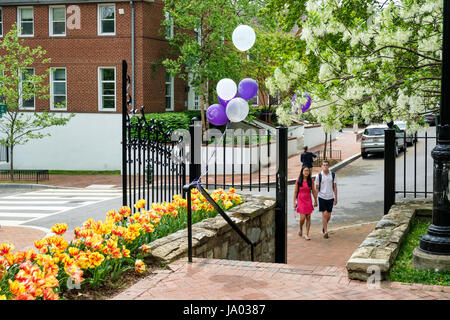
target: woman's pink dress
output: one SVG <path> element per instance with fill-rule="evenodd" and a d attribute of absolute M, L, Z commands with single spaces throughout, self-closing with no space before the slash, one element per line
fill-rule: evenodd
<path fill-rule="evenodd" d="M 311 188 L 308 186 L 307 181 L 304 180 L 302 186 L 299 186 L 299 190 L 297 200 L 297 213 L 306 214 L 311 214 L 314 210 L 312 202 L 311 192 Z M 298 179 L 297 182 L 298 184 Z"/>

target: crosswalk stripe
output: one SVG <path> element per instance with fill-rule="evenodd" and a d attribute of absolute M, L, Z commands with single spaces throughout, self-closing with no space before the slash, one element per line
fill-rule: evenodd
<path fill-rule="evenodd" d="M 0 226 L 17 226 L 22 224 L 23 223 L 28 222 L 28 220 L 0 220 Z"/>
<path fill-rule="evenodd" d="M 47 192 L 58 193 L 77 192 L 85 194 L 92 193 L 100 193 L 98 192 L 107 193 L 112 193 L 110 194 L 116 193 L 120 193 L 123 191 L 120 189 L 112 189 L 114 190 L 108 189 L 93 189 L 89 190 L 85 189 L 54 189 L 50 190 L 46 189 L 47 190 L 42 190 L 34 191 L 32 192 L 39 193 L 45 193 Z"/>
<path fill-rule="evenodd" d="M 4 212 L 0 212 L 0 217 L 9 217 L 13 216 L 18 218 L 19 217 L 32 217 L 32 218 L 36 217 L 40 217 L 46 214 L 38 213 L 18 213 Z M 0 220 L 0 225 L 1 223 L 4 220 Z"/>
<path fill-rule="evenodd" d="M 74 190 L 62 189 L 57 189 L 53 190 L 43 190 L 27 192 L 22 194 L 15 194 L 4 197 L 0 197 L 0 225 L 10 226 L 19 225 L 51 216 L 75 209 L 109 200 L 117 199 L 122 196 L 121 190 L 104 190 L 98 189 L 92 190 L 78 189 Z"/>
<path fill-rule="evenodd" d="M 9 196 L 2 199 L 12 199 L 33 200 L 40 200 L 38 199 L 47 200 L 53 200 L 51 199 L 60 200 L 69 200 L 67 201 L 74 200 L 87 200 L 85 201 L 97 200 L 101 201 L 102 200 L 112 199 L 116 197 L 71 197 L 65 196 L 67 197 L 53 196 L 55 197 L 47 196 L 40 197 L 38 196 Z"/>
<path fill-rule="evenodd" d="M 35 195 L 44 196 L 110 196 L 119 196 L 122 194 L 120 193 L 111 194 L 99 193 L 100 192 L 86 194 L 78 192 L 73 192 L 57 193 L 59 194 L 49 192 L 45 192 L 46 193 L 35 193 L 31 194 L 30 192 L 30 195 L 37 196 Z"/>
<path fill-rule="evenodd" d="M 25 210 L 27 209 L 45 211 L 57 211 L 65 209 L 69 207 L 61 206 L 6 206 L 2 205 L 1 207 L 0 205 L 0 210 Z"/>
<path fill-rule="evenodd" d="M 18 201 L 13 199 L 13 200 L 8 201 L 2 200 L 0 200 L 0 205 L 3 204 L 26 204 L 35 205 L 52 204 L 65 204 L 69 203 L 69 200 L 63 201 L 25 201 L 27 202 L 22 201 Z"/>

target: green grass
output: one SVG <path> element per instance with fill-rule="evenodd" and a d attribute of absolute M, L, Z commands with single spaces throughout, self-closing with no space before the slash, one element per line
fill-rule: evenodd
<path fill-rule="evenodd" d="M 60 175 L 119 175 L 121 174 L 120 170 L 106 171 L 86 171 L 68 170 L 49 170 L 49 174 Z"/>
<path fill-rule="evenodd" d="M 402 245 L 401 246 L 395 262 L 389 273 L 390 281 L 394 281 L 408 283 L 418 283 L 430 285 L 437 285 L 450 286 L 450 271 L 442 271 L 438 272 L 431 270 L 417 270 L 412 267 L 413 259 L 413 250 L 420 245 L 419 244 L 420 236 L 426 234 L 429 226 L 430 226 L 430 222 L 422 219 L 416 219 L 412 221 L 410 231 L 406 236 Z"/>

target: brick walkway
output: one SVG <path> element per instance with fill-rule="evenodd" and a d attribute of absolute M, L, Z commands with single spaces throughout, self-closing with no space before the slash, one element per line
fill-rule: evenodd
<path fill-rule="evenodd" d="M 209 300 L 351 300 L 406 300 L 417 299 L 421 300 L 450 298 L 450 287 L 414 285 L 406 285 L 394 282 L 381 282 L 378 288 L 371 288 L 364 282 L 349 280 L 342 268 L 317 266 L 243 262 L 239 261 L 204 259 L 195 259 L 192 265 L 185 260 L 181 260 L 169 265 L 169 269 L 160 271 L 137 283 L 132 287 L 113 298 L 113 300 Z"/>
<path fill-rule="evenodd" d="M 368 234 L 373 230 L 375 223 L 350 226 L 334 226 L 329 231 L 330 239 L 322 239 L 320 227 L 311 227 L 310 235 L 311 240 L 307 241 L 297 235 L 298 228 L 288 228 L 288 264 L 282 264 L 194 258 L 193 264 L 188 264 L 185 258 L 169 265 L 168 270 L 161 270 L 147 277 L 114 297 L 113 300 L 223 300 L 351 300 L 450 299 L 450 287 L 400 284 L 396 282 L 381 281 L 378 288 L 369 288 L 366 282 L 348 280 L 345 264 L 353 252 Z"/>
<path fill-rule="evenodd" d="M 0 226 L 0 243 L 11 243 L 15 246 L 15 251 L 25 251 L 29 249 L 34 248 L 34 241 L 42 238 L 47 234 L 44 231 L 37 229 L 29 227 Z"/>

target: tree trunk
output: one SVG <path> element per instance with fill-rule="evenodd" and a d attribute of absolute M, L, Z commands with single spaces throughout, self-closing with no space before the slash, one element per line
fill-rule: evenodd
<path fill-rule="evenodd" d="M 11 145 L 9 149 L 10 149 L 10 180 L 13 181 L 14 181 L 14 152 L 13 154 L 14 149 L 14 145 Z"/>
<path fill-rule="evenodd" d="M 201 103 L 201 119 L 202 127 L 202 131 L 203 133 L 206 129 L 205 125 L 204 106 L 204 93 L 200 95 Z M 204 86 L 204 84 L 201 85 L 202 89 L 202 93 L 203 92 Z"/>
<path fill-rule="evenodd" d="M 210 104 L 209 103 L 209 81 L 207 78 L 206 83 L 206 90 L 205 103 L 206 109 L 208 108 Z M 205 128 L 208 129 L 210 128 L 209 120 L 208 122 L 207 119 L 204 119 L 205 123 Z"/>
<path fill-rule="evenodd" d="M 323 156 L 323 160 L 326 160 L 327 158 L 326 154 L 327 150 L 327 143 L 328 135 L 325 131 L 325 140 L 324 145 Z"/>

